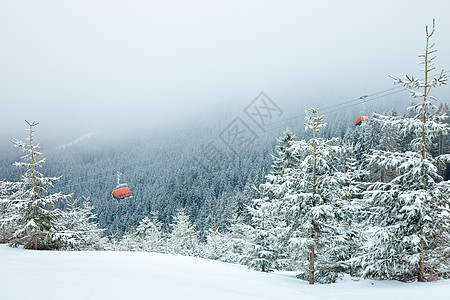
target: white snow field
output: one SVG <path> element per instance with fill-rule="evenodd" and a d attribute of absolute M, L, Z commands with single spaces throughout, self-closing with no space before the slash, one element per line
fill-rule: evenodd
<path fill-rule="evenodd" d="M 356 281 L 348 277 L 335 284 L 311 286 L 305 282 L 295 279 L 294 273 L 264 273 L 253 271 L 241 266 L 204 259 L 163 254 L 131 252 L 88 252 L 36 251 L 10 248 L 0 244 L 0 299 L 113 299 L 206 299 L 210 300 L 223 299 L 229 300 L 248 299 L 328 299 L 398 300 L 407 299 L 450 299 L 450 280 L 446 280 L 428 283 L 416 283 L 385 282 L 369 280 Z"/>

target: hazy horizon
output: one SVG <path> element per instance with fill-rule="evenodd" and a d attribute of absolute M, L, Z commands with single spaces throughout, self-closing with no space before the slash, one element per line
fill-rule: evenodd
<path fill-rule="evenodd" d="M 384 1 L 372 2 L 350 1 L 233 1 L 221 2 L 197 1 L 189 2 L 175 1 L 159 2 L 137 1 L 116 2 L 101 0 L 97 1 L 3 1 L 0 5 L 0 35 L 1 39 L 0 97 L 2 105 L 1 136 L 21 133 L 25 127 L 24 119 L 39 121 L 42 134 L 81 136 L 94 131 L 155 130 L 180 126 L 188 122 L 223 118 L 227 112 L 232 119 L 234 111 L 242 111 L 262 90 L 280 106 L 295 107 L 297 103 L 326 103 L 332 105 L 392 87 L 392 81 L 387 75 L 414 75 L 421 78 L 417 55 L 423 52 L 425 45 L 425 25 L 432 26 L 432 19 L 436 17 L 436 32 L 432 39 L 437 49 L 436 70 L 450 70 L 450 4 L 446 1 Z M 439 101 L 450 101 L 448 85 L 437 89 Z"/>

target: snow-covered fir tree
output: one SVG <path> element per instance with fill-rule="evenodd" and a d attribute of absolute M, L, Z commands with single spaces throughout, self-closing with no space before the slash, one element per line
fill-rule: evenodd
<path fill-rule="evenodd" d="M 338 221 L 342 212 L 341 206 L 345 191 L 341 188 L 346 180 L 346 174 L 337 171 L 338 159 L 339 155 L 344 149 L 338 145 L 340 141 L 335 138 L 328 140 L 318 137 L 319 131 L 324 129 L 327 124 L 323 122 L 323 116 L 318 115 L 318 109 L 312 108 L 306 119 L 305 127 L 306 131 L 312 131 L 313 136 L 309 141 L 295 141 L 291 147 L 292 154 L 302 159 L 296 166 L 286 170 L 281 180 L 274 176 L 268 176 L 271 192 L 275 195 L 276 211 L 287 221 L 285 230 L 289 236 L 288 241 L 291 254 L 300 264 L 302 269 L 301 278 L 308 279 L 310 283 L 335 281 L 337 264 L 330 255 L 330 250 L 343 240 L 345 232 L 340 231 L 341 227 Z"/>
<path fill-rule="evenodd" d="M 120 251 L 119 242 L 117 239 L 117 235 L 118 234 L 114 233 L 109 235 L 105 238 L 107 239 L 103 246 L 104 250 L 111 251 Z"/>
<path fill-rule="evenodd" d="M 273 235 L 274 224 L 274 220 L 271 215 L 270 203 L 265 188 L 263 179 L 259 189 L 260 197 L 252 200 L 252 205 L 248 205 L 247 208 L 251 217 L 251 223 L 244 226 L 248 240 L 248 247 L 242 261 L 251 268 L 264 272 L 272 271 L 274 268 L 274 263 L 277 257 L 276 240 L 274 233 Z"/>
<path fill-rule="evenodd" d="M 344 146 L 347 157 L 344 158 L 345 164 L 345 172 L 342 183 L 342 198 L 337 200 L 336 207 L 339 208 L 339 213 L 336 214 L 339 228 L 339 238 L 329 253 L 333 261 L 339 262 L 338 267 L 339 270 L 355 275 L 356 273 L 355 267 L 352 259 L 357 256 L 361 247 L 363 226 L 360 216 L 363 208 L 362 199 L 363 192 L 366 188 L 367 172 L 357 161 L 354 153 L 359 151 L 359 144 Z"/>
<path fill-rule="evenodd" d="M 366 196 L 369 209 L 368 219 L 374 228 L 369 229 L 370 237 L 360 261 L 364 269 L 363 275 L 383 279 L 407 280 L 415 277 L 419 281 L 426 281 L 429 276 L 439 276 L 443 270 L 449 268 L 448 251 L 448 242 L 450 238 L 449 189 L 449 182 L 443 181 L 438 171 L 438 166 L 450 159 L 450 155 L 431 156 L 430 150 L 437 136 L 448 133 L 448 125 L 441 122 L 447 117 L 438 111 L 434 103 L 435 99 L 430 93 L 432 89 L 446 83 L 448 78 L 442 71 L 438 77 L 432 77 L 430 73 L 434 68 L 433 63 L 434 44 L 430 44 L 430 38 L 434 32 L 434 19 L 431 33 L 426 28 L 426 42 L 425 53 L 421 55 L 424 74 L 423 81 L 407 75 L 403 78 L 394 77 L 394 84 L 401 84 L 410 90 L 414 98 L 419 98 L 421 102 L 410 107 L 411 117 L 386 117 L 382 119 L 385 128 L 389 127 L 396 128 L 404 135 L 414 135 L 407 152 L 399 152 L 374 149 L 368 159 L 369 164 L 388 169 L 395 169 L 397 176 L 388 182 L 377 182 L 372 185 Z"/>
<path fill-rule="evenodd" d="M 372 145 L 368 153 L 372 150 L 376 149 L 385 151 L 396 152 L 400 151 L 401 136 L 397 128 L 390 124 L 385 123 L 384 120 L 387 118 L 395 118 L 396 114 L 395 111 L 388 114 L 383 115 L 375 113 L 373 114 L 370 122 L 379 129 L 376 135 L 376 143 Z M 371 177 L 372 181 L 378 181 L 385 182 L 389 181 L 394 178 L 397 174 L 395 169 L 389 169 L 385 167 L 381 167 L 373 165 L 370 172 L 373 176 Z"/>
<path fill-rule="evenodd" d="M 137 241 L 136 236 L 134 229 L 125 233 L 120 241 L 119 240 L 118 249 L 121 251 L 140 251 L 140 248 Z"/>
<path fill-rule="evenodd" d="M 294 150 L 293 146 L 296 140 L 295 135 L 288 129 L 286 129 L 281 137 L 277 139 L 276 154 L 275 156 L 272 156 L 273 161 L 272 168 L 272 180 L 277 179 L 273 176 L 279 176 L 283 182 L 282 175 L 289 173 L 292 168 L 296 168 L 302 157 L 296 152 Z"/>
<path fill-rule="evenodd" d="M 223 256 L 223 260 L 227 262 L 241 264 L 245 253 L 248 248 L 248 239 L 246 235 L 246 231 L 244 227 L 244 218 L 238 214 L 238 209 L 233 215 L 233 217 L 229 220 L 229 224 L 227 232 L 227 239 L 226 248 L 225 252 Z"/>
<path fill-rule="evenodd" d="M 197 256 L 200 250 L 197 232 L 194 225 L 189 221 L 189 216 L 185 214 L 184 209 L 179 209 L 177 213 L 173 218 L 171 225 L 170 223 L 171 231 L 168 236 L 168 253 L 187 255 L 188 256 Z"/>
<path fill-rule="evenodd" d="M 102 250 L 106 241 L 102 236 L 103 230 L 99 228 L 97 223 L 95 221 L 96 217 L 93 213 L 94 207 L 90 203 L 89 197 L 84 197 L 78 201 L 75 201 L 72 196 L 68 201 L 66 206 L 70 208 L 70 211 L 64 213 L 63 219 L 65 230 L 59 233 L 60 239 L 64 241 L 67 249 L 78 250 Z"/>
<path fill-rule="evenodd" d="M 136 242 L 138 246 L 140 251 L 153 252 L 164 252 L 165 245 L 164 236 L 162 230 L 162 224 L 158 220 L 156 210 L 152 214 L 152 221 L 149 217 L 144 217 L 140 222 L 135 232 Z"/>
<path fill-rule="evenodd" d="M 248 177 L 242 191 L 238 192 L 235 197 L 236 201 L 232 203 L 234 211 L 232 213 L 229 217 L 228 221 L 233 219 L 236 215 L 242 218 L 242 223 L 250 223 L 251 217 L 248 211 L 247 207 L 250 203 L 252 199 L 257 198 L 259 193 L 254 187 L 256 181 L 259 181 L 259 178 L 254 178 Z M 226 224 L 231 224 L 230 222 Z"/>
<path fill-rule="evenodd" d="M 209 227 L 206 243 L 203 247 L 203 257 L 215 260 L 224 260 L 225 254 L 228 248 L 227 245 L 229 241 L 229 237 L 226 233 L 219 230 L 213 221 L 213 225 L 210 229 Z"/>
<path fill-rule="evenodd" d="M 45 177 L 38 170 L 44 163 L 46 159 L 39 159 L 42 153 L 38 152 L 39 144 L 34 144 L 33 136 L 34 128 L 39 122 L 31 122 L 26 121 L 29 126 L 28 130 L 29 134 L 27 143 L 17 140 L 13 141 L 14 145 L 23 153 L 22 162 L 17 162 L 13 165 L 24 169 L 24 173 L 19 184 L 14 196 L 14 206 L 17 210 L 16 228 L 12 236 L 11 244 L 16 245 L 22 245 L 27 249 L 54 249 L 63 246 L 59 238 L 59 233 L 64 230 L 61 224 L 62 211 L 56 208 L 56 203 L 67 198 L 69 196 L 58 193 L 48 194 L 48 190 L 59 177 Z"/>
<path fill-rule="evenodd" d="M 269 205 L 269 209 L 271 213 L 271 220 L 273 224 L 272 233 L 275 240 L 274 245 L 278 254 L 273 264 L 276 269 L 295 269 L 293 260 L 290 254 L 289 243 L 291 236 L 289 229 L 289 221 L 288 216 L 289 212 L 289 208 L 285 203 L 285 198 L 289 193 L 291 184 L 292 176 L 298 168 L 303 155 L 296 151 L 294 146 L 296 139 L 288 128 L 278 140 L 277 138 L 276 155 L 272 156 L 273 161 L 272 168 L 272 172 L 266 176 L 268 182 L 263 185 L 270 194 L 271 198 Z"/>
<path fill-rule="evenodd" d="M 6 181 L 0 181 L 0 217 L 1 243 L 5 243 L 8 241 L 11 234 L 13 230 L 16 212 L 13 207 L 11 198 L 12 194 L 12 190 L 15 188 L 16 184 L 12 182 Z"/>

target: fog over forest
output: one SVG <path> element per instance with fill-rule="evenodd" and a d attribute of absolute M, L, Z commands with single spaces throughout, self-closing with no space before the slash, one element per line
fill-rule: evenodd
<path fill-rule="evenodd" d="M 106 133 L 135 133 L 139 131 L 154 132 L 171 128 L 176 130 L 191 122 L 202 123 L 223 118 L 225 123 L 230 121 L 263 90 L 281 107 L 304 109 L 305 104 L 312 103 L 325 107 L 390 88 L 393 82 L 387 75 L 420 74 L 416 65 L 417 55 L 424 50 L 424 26 L 436 17 L 437 66 L 448 68 L 446 62 L 450 61 L 450 32 L 449 7 L 447 1 L 375 1 L 370 3 L 357 1 L 285 1 L 278 3 L 271 1 L 229 1 L 223 2 L 197 1 L 167 1 L 163 3 L 146 1 L 115 2 L 101 0 L 72 2 L 48 1 L 1 1 L 0 6 L 0 35 L 2 39 L 0 79 L 0 96 L 3 114 L 0 123 L 2 140 L 23 134 L 23 119 L 39 121 L 41 138 L 55 137 L 65 143 L 91 132 Z M 437 95 L 443 102 L 448 96 L 448 87 L 442 87 Z"/>

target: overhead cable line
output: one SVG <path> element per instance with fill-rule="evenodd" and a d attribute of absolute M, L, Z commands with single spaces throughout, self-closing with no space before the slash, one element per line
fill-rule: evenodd
<path fill-rule="evenodd" d="M 321 109 L 319 110 L 328 114 L 343 110 L 352 107 L 356 104 L 375 101 L 407 90 L 401 85 L 391 88 L 382 90 L 371 94 L 362 96 L 354 99 L 349 100 L 333 105 Z M 104 174 L 117 169 L 131 166 L 142 163 L 144 165 L 141 167 L 148 167 L 166 163 L 171 161 L 171 159 L 167 159 L 165 160 L 161 160 L 151 163 L 145 163 L 149 161 L 147 160 L 137 161 L 135 162 L 124 164 L 114 167 L 95 173 L 87 175 L 87 177 L 91 177 L 97 175 Z M 58 184 L 59 187 L 72 187 L 84 184 L 85 183 L 94 182 L 113 175 L 107 173 L 106 175 L 76 183 L 70 184 L 76 180 L 70 180 L 62 183 L 62 185 Z M 272 132 L 286 126 L 286 121 L 291 120 L 298 119 L 298 115 L 294 117 L 286 118 L 277 122 L 272 123 L 270 129 L 265 132 Z M 441 73 L 433 75 L 433 76 L 437 76 Z M 446 73 L 449 71 L 445 71 L 442 73 Z M 272 126 L 278 124 L 280 126 Z M 351 103 L 351 105 L 346 105 Z"/>
<path fill-rule="evenodd" d="M 334 105 L 321 109 L 321 111 L 333 108 L 337 108 L 326 113 L 331 113 L 355 106 L 353 105 L 342 106 L 342 104 L 347 104 L 355 101 L 356 100 L 368 102 L 376 100 L 398 93 L 405 91 L 405 88 L 397 91 L 382 95 L 379 94 L 384 93 L 393 90 L 393 88 L 374 93 L 364 98 L 360 97 L 353 100 L 343 102 L 338 105 Z M 298 119 L 298 115 L 297 117 L 286 118 L 277 122 L 272 123 L 266 133 L 273 132 L 282 128 L 286 126 L 286 121 L 291 120 Z M 69 185 L 63 184 L 62 187 L 72 187 L 84 184 L 85 183 L 94 182 L 99 180 L 105 178 L 112 176 L 111 174 L 107 174 L 103 176 Z M 115 168 L 113 168 L 89 175 L 90 176 L 106 173 L 109 170 L 117 170 L 117 168 L 125 167 L 145 162 L 148 160 L 145 160 L 121 165 Z M 147 163 L 141 167 L 148 167 L 166 163 L 171 161 L 171 158 L 166 160 L 161 160 L 151 163 Z M 380 95 L 380 96 L 367 100 L 367 98 L 374 95 Z M 75 181 L 72 180 L 66 183 Z M 397 89 L 398 87 L 394 88 Z M 279 126 L 272 126 L 277 125 Z"/>

